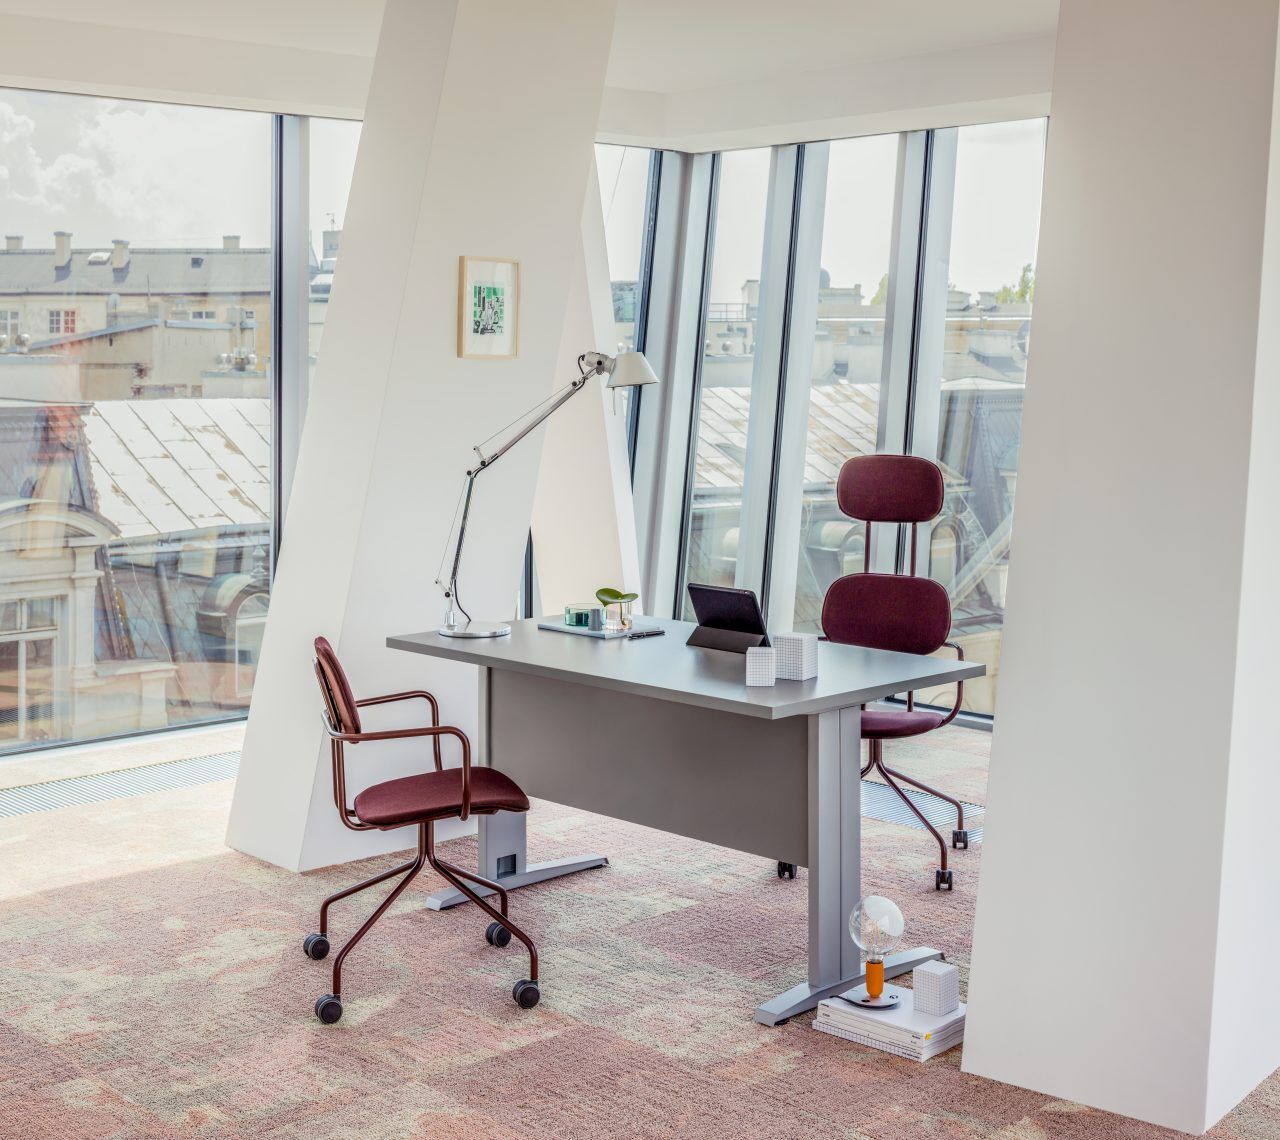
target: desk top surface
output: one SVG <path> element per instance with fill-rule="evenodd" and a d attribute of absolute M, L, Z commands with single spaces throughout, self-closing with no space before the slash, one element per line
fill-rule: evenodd
<path fill-rule="evenodd" d="M 446 638 L 433 631 L 387 637 L 388 647 L 476 665 L 550 677 L 574 683 L 768 719 L 811 714 L 861 704 L 898 693 L 932 687 L 984 675 L 985 665 L 822 642 L 818 647 L 818 677 L 804 682 L 779 680 L 773 687 L 748 687 L 745 683 L 745 655 L 686 646 L 693 623 L 644 617 L 638 620 L 642 627 L 663 627 L 665 635 L 636 640 L 593 638 L 537 629 L 537 618 L 514 622 L 510 636 L 485 639 Z"/>

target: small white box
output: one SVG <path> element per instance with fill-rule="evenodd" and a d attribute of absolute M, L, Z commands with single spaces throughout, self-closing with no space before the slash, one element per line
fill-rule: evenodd
<path fill-rule="evenodd" d="M 923 963 L 913 970 L 913 987 L 914 1007 L 918 1012 L 934 1017 L 942 1017 L 952 1013 L 959 1007 L 958 968 L 952 964 L 934 960 Z"/>
<path fill-rule="evenodd" d="M 746 650 L 746 685 L 751 686 L 774 686 L 776 678 L 776 654 L 774 648 L 762 647 L 751 647 Z"/>
<path fill-rule="evenodd" d="M 818 639 L 816 634 L 789 633 L 778 635 L 772 639 L 778 654 L 777 676 L 781 679 L 802 681 L 816 677 L 818 672 Z"/>

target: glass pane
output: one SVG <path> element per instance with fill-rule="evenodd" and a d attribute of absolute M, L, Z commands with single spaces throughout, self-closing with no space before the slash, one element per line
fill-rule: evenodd
<path fill-rule="evenodd" d="M 942 375 L 937 459 L 943 468 L 947 491 L 943 515 L 932 531 L 929 572 L 949 588 L 953 607 L 953 635 L 970 659 L 987 664 L 987 676 L 965 685 L 965 708 L 979 713 L 994 714 L 1028 353 L 1030 348 L 1045 131 L 1045 120 L 966 127 L 959 130 Z"/>
<path fill-rule="evenodd" d="M 1 641 L 0 646 L 0 748 L 17 743 L 19 739 L 20 727 L 19 701 L 20 695 L 20 659 L 22 650 L 20 641 Z"/>
<path fill-rule="evenodd" d="M 244 709 L 234 663 L 235 631 L 224 602 L 268 585 L 272 497 L 272 133 L 271 115 L 0 89 L 0 114 L 9 133 L 0 198 L 8 237 L 0 254 L 0 308 L 12 333 L 0 352 L 0 585 L 9 598 L 26 598 L 26 630 L 57 628 L 57 637 L 26 641 L 25 684 L 19 685 L 16 649 L 0 651 L 8 745 L 15 744 L 19 708 L 26 740 L 90 739 L 114 733 L 206 720 Z"/>
<path fill-rule="evenodd" d="M 24 694 L 24 739 L 33 744 L 57 739 L 55 707 L 58 697 L 55 684 L 54 663 L 54 642 L 51 638 L 25 641 L 26 664 Z"/>
<path fill-rule="evenodd" d="M 695 460 L 686 541 L 685 581 L 734 586 L 751 402 L 755 342 L 771 160 L 768 148 L 721 154 L 699 403 L 696 412 Z M 680 601 L 686 621 L 694 618 L 686 591 Z"/>
<path fill-rule="evenodd" d="M 314 118 L 309 121 L 309 219 L 311 275 L 309 309 L 309 380 L 313 379 L 338 258 L 347 204 L 362 125 L 358 122 Z"/>
<path fill-rule="evenodd" d="M 898 135 L 836 141 L 830 145 L 812 366 L 794 629 L 811 632 L 819 629 L 823 597 L 835 578 L 863 569 L 864 526 L 846 517 L 835 503 L 835 481 L 841 466 L 851 456 L 876 452 L 884 443 L 879 437 L 879 402 L 884 346 L 884 327 L 894 206 Z"/>

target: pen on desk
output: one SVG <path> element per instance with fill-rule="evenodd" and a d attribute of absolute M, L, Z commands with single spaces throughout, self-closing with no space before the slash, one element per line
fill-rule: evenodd
<path fill-rule="evenodd" d="M 663 635 L 666 630 L 658 629 L 647 630 L 635 631 L 629 634 L 628 640 L 634 640 Z"/>

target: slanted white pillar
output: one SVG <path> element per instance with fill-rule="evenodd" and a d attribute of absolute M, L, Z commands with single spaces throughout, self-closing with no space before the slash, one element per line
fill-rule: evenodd
<path fill-rule="evenodd" d="M 1280 148 L 1275 137 L 1277 0 L 1238 0 L 1227 6 L 1157 0 L 1062 0 L 1046 165 L 1034 336 L 1026 399 L 998 718 L 994 738 L 964 1066 L 965 1070 L 1194 1133 L 1205 1131 L 1280 1063 L 1280 989 L 1262 980 L 1280 936 L 1272 834 L 1280 787 L 1273 698 L 1280 679 L 1280 612 L 1275 597 L 1280 538 L 1274 517 L 1280 490 L 1280 309 Z"/>
<path fill-rule="evenodd" d="M 446 721 L 475 732 L 475 672 L 385 649 L 388 634 L 438 626 L 444 607 L 434 580 L 472 447 L 557 386 L 567 298 L 580 247 L 582 208 L 614 19 L 612 0 L 388 0 L 352 188 L 343 251 L 303 436 L 228 835 L 230 846 L 286 867 L 306 869 L 404 846 L 404 833 L 355 833 L 342 828 L 331 799 L 329 762 L 311 665 L 313 636 L 323 633 L 334 642 L 359 695 L 426 687 L 438 695 Z M 540 438 L 530 437 L 478 481 L 461 583 L 463 601 L 476 617 L 512 617 L 539 458 Z M 464 361 L 456 356 L 459 255 L 519 259 L 523 273 L 518 358 Z M 429 764 L 430 747 L 413 742 L 349 748 L 352 790 Z M 421 723 L 422 707 L 400 709 L 370 712 L 370 724 Z"/>
<path fill-rule="evenodd" d="M 544 614 L 558 613 L 567 603 L 593 600 L 597 589 L 607 586 L 640 593 L 640 571 L 626 437 L 626 402 L 594 382 L 567 403 L 548 424 L 535 497 L 532 531 L 541 608 Z M 576 357 L 589 348 L 615 354 L 611 290 L 601 203 L 594 166 L 587 191 L 556 380 L 565 383 L 577 374 Z"/>

